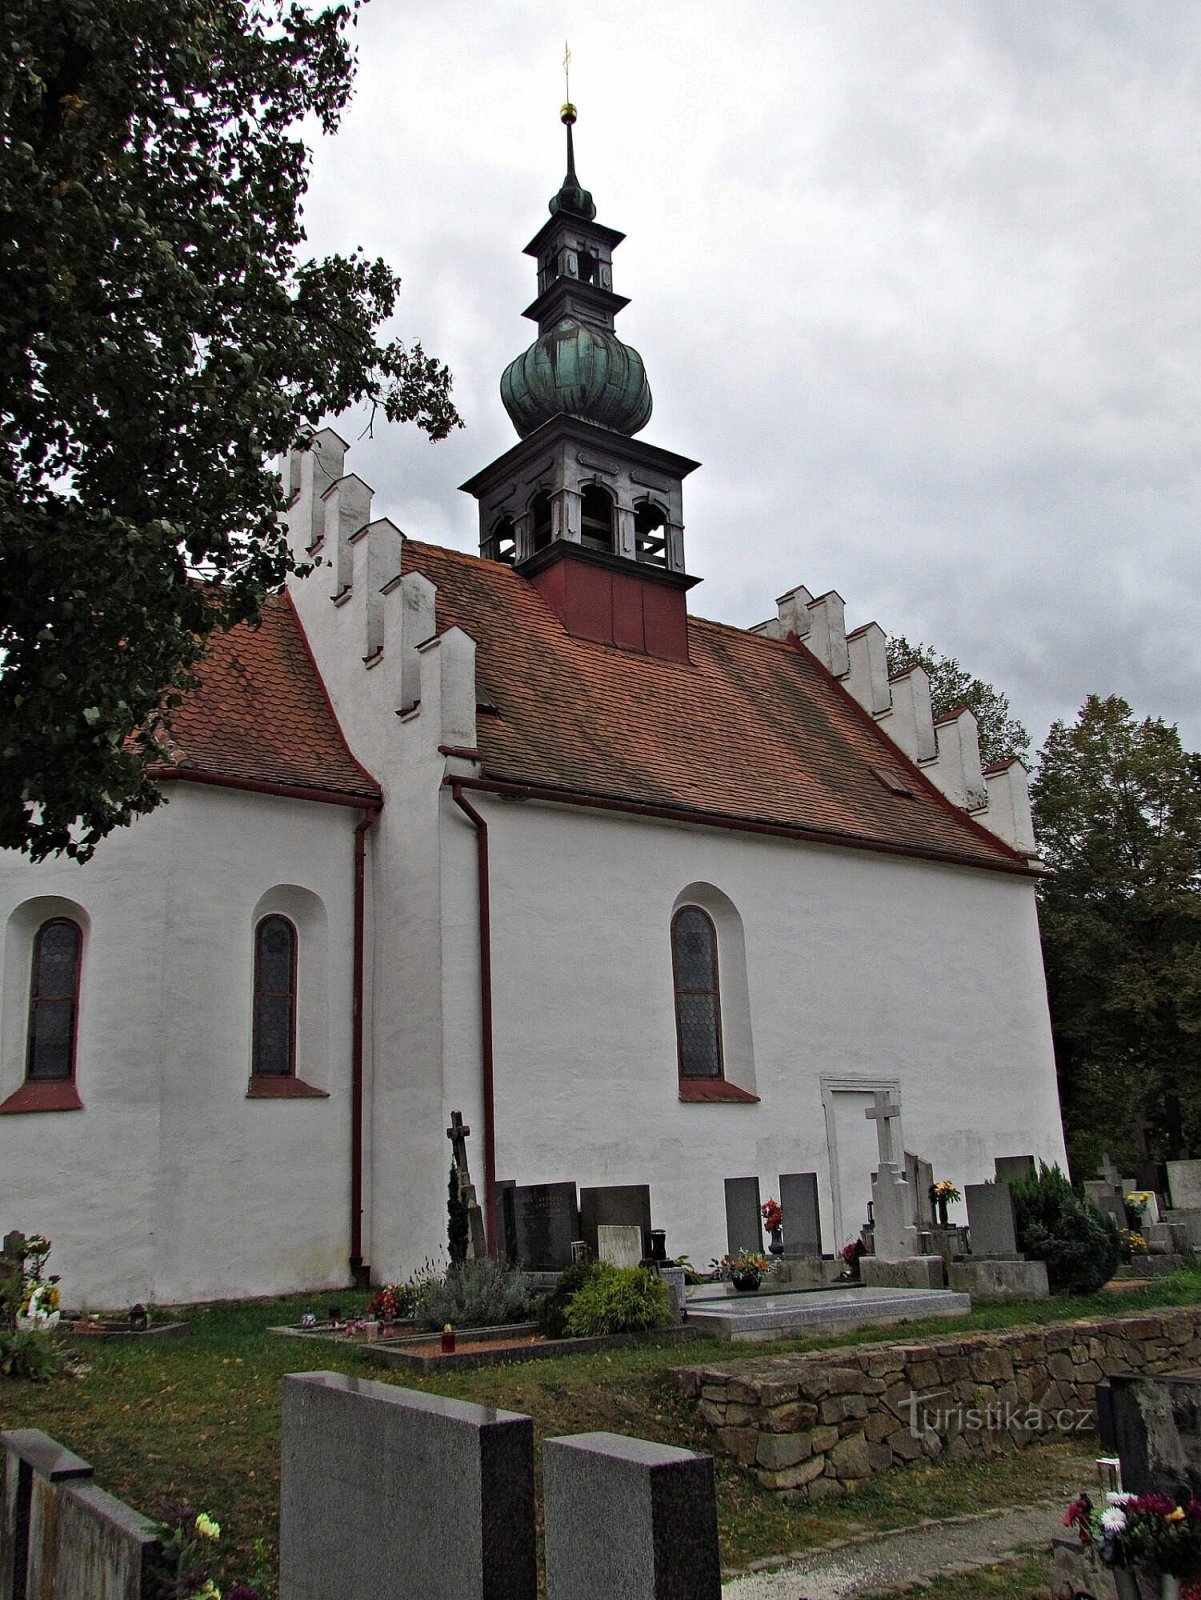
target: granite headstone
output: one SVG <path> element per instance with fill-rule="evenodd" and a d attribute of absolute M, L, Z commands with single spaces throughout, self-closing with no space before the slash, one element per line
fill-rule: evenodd
<path fill-rule="evenodd" d="M 725 1178 L 724 1183 L 728 1251 L 732 1255 L 744 1250 L 763 1252 L 765 1242 L 760 1205 L 759 1181 L 757 1177 Z"/>
<path fill-rule="evenodd" d="M 968 1214 L 971 1254 L 976 1257 L 1013 1258 L 1018 1255 L 1014 1200 L 1007 1183 L 1001 1180 L 993 1184 L 967 1184 L 964 1191 Z"/>
<path fill-rule="evenodd" d="M 538 1271 L 562 1270 L 572 1264 L 572 1242 L 581 1238 L 575 1184 L 570 1182 L 554 1183 L 515 1187 L 511 1194 L 517 1260 L 523 1269 Z"/>
<path fill-rule="evenodd" d="M 783 1215 L 783 1237 L 785 1258 L 817 1257 L 822 1254 L 821 1232 L 817 1174 L 812 1172 L 779 1174 L 780 1202 Z"/>
<path fill-rule="evenodd" d="M 597 1260 L 622 1268 L 637 1267 L 644 1257 L 642 1228 L 636 1226 L 602 1224 L 597 1226 Z"/>
<path fill-rule="evenodd" d="M 648 1255 L 650 1250 L 651 1212 L 649 1185 L 611 1185 L 605 1186 L 581 1187 L 579 1195 L 579 1237 L 587 1244 L 594 1260 L 599 1255 L 598 1226 L 638 1226 L 643 1235 L 642 1256 Z"/>
<path fill-rule="evenodd" d="M 1162 1494 L 1182 1500 L 1201 1497 L 1201 1380 L 1195 1376 L 1115 1374 L 1097 1387 L 1098 1427 L 1104 1447 L 1120 1456 L 1123 1489 L 1135 1494 Z"/>

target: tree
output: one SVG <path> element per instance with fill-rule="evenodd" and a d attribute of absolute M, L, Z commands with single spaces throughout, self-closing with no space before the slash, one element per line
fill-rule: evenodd
<path fill-rule="evenodd" d="M 1085 1174 L 1105 1146 L 1130 1159 L 1145 1148 L 1160 1158 L 1201 1144 L 1201 757 L 1183 750 L 1176 727 L 1149 717 L 1138 723 L 1124 699 L 1090 696 L 1073 725 L 1053 724 L 1031 787 L 1037 837 L 1052 874 L 1039 886 L 1040 915 L 1060 1091 L 1074 1170 Z"/>
<path fill-rule="evenodd" d="M 447 371 L 415 345 L 377 342 L 376 331 L 393 310 L 399 282 L 386 265 L 356 253 L 311 262 L 298 258 L 309 154 L 296 129 L 305 118 L 331 134 L 348 100 L 353 72 L 349 5 L 310 14 L 288 0 L 10 0 L 0 78 L 0 597 L 0 846 L 86 857 L 100 837 L 160 799 L 145 767 L 154 758 L 153 713 L 177 699 L 210 631 L 257 617 L 261 600 L 291 567 L 278 519 L 283 493 L 269 464 L 327 416 L 362 400 L 439 438 L 458 424 Z"/>
<path fill-rule="evenodd" d="M 973 676 L 954 658 L 945 656 L 921 642 L 911 645 L 903 635 L 888 639 L 886 650 L 888 671 L 891 676 L 917 664 L 925 669 L 930 679 L 933 711 L 936 718 L 964 707 L 972 711 L 978 722 L 981 758 L 985 766 L 1014 756 L 1027 757 L 1031 737 L 1022 724 L 1012 717 L 1007 697 L 987 683 Z"/>

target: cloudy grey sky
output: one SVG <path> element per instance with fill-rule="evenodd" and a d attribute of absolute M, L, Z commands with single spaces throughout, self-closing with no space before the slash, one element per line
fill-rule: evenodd
<path fill-rule="evenodd" d="M 373 0 L 360 19 L 358 92 L 339 136 L 317 148 L 307 216 L 314 253 L 357 246 L 384 256 L 405 280 L 396 329 L 450 364 L 467 429 L 439 446 L 413 431 L 343 419 L 353 467 L 377 489 L 376 508 L 414 537 L 475 549 L 475 504 L 455 487 L 516 440 L 497 394 L 500 371 L 537 333 L 519 314 L 534 296 L 534 264 L 522 254 L 564 172 L 561 52 L 570 39 L 579 172 L 605 223 L 628 233 L 615 261 L 615 288 L 633 299 L 617 328 L 644 355 L 656 407 L 643 438 L 703 461 L 685 486 L 686 551 L 695 613 L 746 626 L 774 612 L 774 597 L 799 583 L 844 595 L 850 627 L 869 620 L 939 647 L 1003 689 L 1040 746 L 1053 717 L 1072 717 L 1087 692 L 1124 694 L 1139 712 L 1178 721 L 1189 745 L 1201 747 L 1199 496 L 1201 11 L 1193 0 L 616 0 Z"/>

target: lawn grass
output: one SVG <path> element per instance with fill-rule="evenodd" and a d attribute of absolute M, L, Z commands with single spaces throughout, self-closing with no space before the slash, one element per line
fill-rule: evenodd
<path fill-rule="evenodd" d="M 384 1367 L 351 1346 L 277 1338 L 266 1331 L 271 1325 L 297 1321 L 301 1311 L 351 1299 L 346 1293 L 186 1309 L 192 1331 L 186 1338 L 138 1343 L 76 1343 L 77 1369 L 44 1385 L 0 1379 L 0 1427 L 38 1426 L 94 1464 L 98 1483 L 139 1509 L 152 1513 L 164 1501 L 185 1498 L 223 1523 L 222 1563 L 227 1581 L 250 1572 L 254 1539 L 263 1534 L 274 1549 L 278 1509 L 280 1395 L 284 1373 L 326 1369 L 515 1410 L 534 1417 L 537 1443 L 559 1434 L 602 1429 L 709 1451 L 713 1437 L 666 1379 L 670 1368 L 745 1360 L 756 1355 L 846 1345 L 849 1336 L 746 1346 L 701 1339 L 684 1343 L 653 1343 L 497 1367 L 415 1374 Z M 858 1533 L 1072 1494 L 1092 1480 L 1092 1441 L 1043 1444 L 978 1462 L 919 1466 L 875 1478 L 856 1494 L 808 1508 L 761 1489 L 733 1461 L 717 1458 L 718 1507 L 723 1566 L 743 1570 L 753 1560 L 825 1544 Z M 852 1342 L 884 1342 L 1122 1313 L 1201 1301 L 1201 1271 L 1155 1280 L 1133 1293 L 980 1309 L 968 1315 L 856 1332 Z M 974 1574 L 975 1589 L 947 1589 L 945 1600 L 976 1593 L 1023 1600 L 1029 1589 L 985 1586 L 985 1574 Z"/>

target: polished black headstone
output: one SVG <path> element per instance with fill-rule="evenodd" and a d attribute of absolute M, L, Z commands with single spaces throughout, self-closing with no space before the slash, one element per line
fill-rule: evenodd
<path fill-rule="evenodd" d="M 650 1254 L 651 1211 L 649 1186 L 645 1185 L 581 1187 L 579 1194 L 579 1237 L 588 1245 L 591 1260 L 598 1257 L 597 1226 L 638 1226 L 642 1232 L 644 1257 Z"/>
<path fill-rule="evenodd" d="M 817 1174 L 812 1172 L 780 1174 L 780 1203 L 783 1215 L 783 1231 L 784 1253 L 786 1258 L 816 1257 L 822 1254 Z"/>
<path fill-rule="evenodd" d="M 561 1270 L 572 1264 L 571 1243 L 581 1237 L 575 1184 L 571 1182 L 556 1183 L 515 1187 L 505 1199 L 512 1203 L 517 1260 L 525 1270 Z"/>

